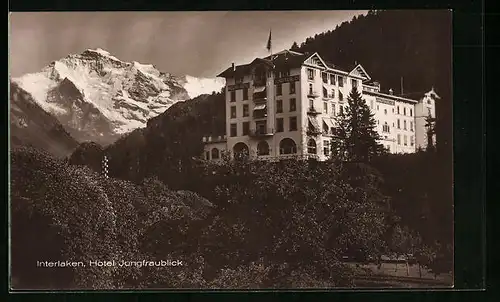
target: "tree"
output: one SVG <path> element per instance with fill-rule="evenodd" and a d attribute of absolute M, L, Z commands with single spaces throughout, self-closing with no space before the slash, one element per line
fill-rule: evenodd
<path fill-rule="evenodd" d="M 426 117 L 426 125 L 425 123 L 427 138 L 427 146 L 426 150 L 430 152 L 434 151 L 435 149 L 435 144 L 434 139 L 436 132 L 436 119 L 429 115 L 429 116 Z"/>
<path fill-rule="evenodd" d="M 299 50 L 299 44 L 298 46 L 297 42 L 293 42 L 292 46 L 291 46 L 290 50 L 297 51 Z"/>
<path fill-rule="evenodd" d="M 332 155 L 337 158 L 343 161 L 358 162 L 369 162 L 373 157 L 384 153 L 384 149 L 382 145 L 377 142 L 381 138 L 375 129 L 376 125 L 373 115 L 366 103 L 362 98 L 360 94 L 354 86 L 348 97 L 348 104 L 337 118 L 338 130 L 337 135 L 332 142 Z"/>

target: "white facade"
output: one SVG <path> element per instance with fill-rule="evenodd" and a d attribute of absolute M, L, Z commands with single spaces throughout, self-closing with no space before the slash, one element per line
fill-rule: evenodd
<path fill-rule="evenodd" d="M 325 63 L 317 53 L 310 56 L 284 50 L 273 57 L 273 63 L 268 59 L 256 59 L 250 64 L 232 67 L 222 73 L 226 80 L 226 139 L 204 137 L 205 147 L 205 159 L 211 159 L 216 150 L 226 150 L 232 155 L 243 150 L 251 156 L 266 159 L 277 159 L 285 157 L 313 157 L 323 161 L 329 157 L 331 139 L 334 133 L 336 124 L 335 119 L 348 104 L 347 98 L 354 84 L 358 89 L 372 111 L 377 122 L 377 129 L 382 138 L 380 142 L 392 153 L 408 153 L 415 152 L 418 146 L 423 146 L 427 141 L 424 115 L 431 107 L 431 116 L 435 117 L 434 100 L 438 97 L 430 92 L 419 102 L 414 100 L 380 92 L 380 85 L 367 83 L 371 80 L 360 64 L 350 72 L 338 70 Z"/>

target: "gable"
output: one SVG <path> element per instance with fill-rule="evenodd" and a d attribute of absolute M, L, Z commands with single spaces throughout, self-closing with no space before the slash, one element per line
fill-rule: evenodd
<path fill-rule="evenodd" d="M 362 78 L 365 80 L 370 80 L 371 78 L 361 65 L 358 65 L 348 74 Z"/>
<path fill-rule="evenodd" d="M 306 59 L 304 63 L 308 65 L 318 67 L 324 69 L 328 68 L 327 67 L 327 65 L 324 61 L 319 55 L 318 53 L 314 53 L 313 55 Z"/>

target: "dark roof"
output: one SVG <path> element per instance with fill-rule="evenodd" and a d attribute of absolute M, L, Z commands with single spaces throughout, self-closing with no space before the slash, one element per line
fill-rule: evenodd
<path fill-rule="evenodd" d="M 252 67 L 257 64 L 261 63 L 265 64 L 269 66 L 273 66 L 277 69 L 288 68 L 292 68 L 300 66 L 305 60 L 308 56 L 299 53 L 287 51 L 283 51 L 273 56 L 273 60 L 271 62 L 271 55 L 263 58 L 257 58 L 250 63 L 242 65 L 235 66 L 235 71 L 232 70 L 232 66 L 228 68 L 219 74 L 218 77 L 231 77 L 237 75 L 242 75 L 249 74 Z"/>

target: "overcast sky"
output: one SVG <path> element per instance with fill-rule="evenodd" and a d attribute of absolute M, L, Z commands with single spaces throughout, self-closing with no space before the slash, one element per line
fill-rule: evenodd
<path fill-rule="evenodd" d="M 333 28 L 341 22 L 351 20 L 354 15 L 364 14 L 368 11 L 291 11 L 245 12 L 238 12 L 48 12 L 16 12 L 10 14 L 10 70 L 13 77 L 32 72 L 36 72 L 52 62 L 69 54 L 80 53 L 89 48 L 102 48 L 124 61 L 136 61 L 146 64 L 153 64 L 162 71 L 178 75 L 189 75 L 201 77 L 213 77 L 234 62 L 238 64 L 247 63 L 257 56 L 264 56 L 268 54 L 265 48 L 270 28 L 272 28 L 273 52 L 288 49 L 294 41 L 301 42 L 310 36 Z"/>

